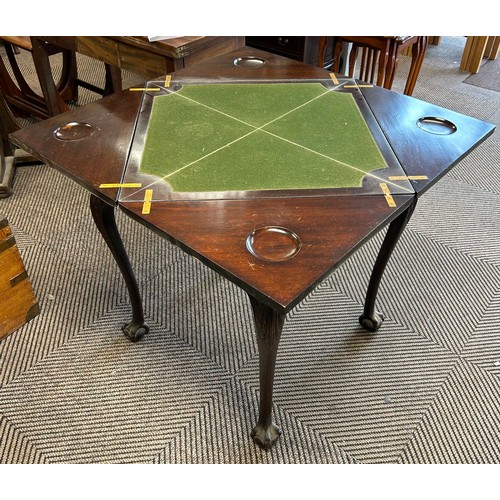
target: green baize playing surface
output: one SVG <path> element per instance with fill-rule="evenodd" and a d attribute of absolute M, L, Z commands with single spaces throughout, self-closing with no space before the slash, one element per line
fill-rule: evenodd
<path fill-rule="evenodd" d="M 360 187 L 364 176 L 370 172 L 387 166 L 351 94 L 331 91 L 319 83 L 235 84 L 186 85 L 176 92 L 154 98 L 140 168 L 142 172 L 163 178 L 175 192 L 196 192 Z"/>

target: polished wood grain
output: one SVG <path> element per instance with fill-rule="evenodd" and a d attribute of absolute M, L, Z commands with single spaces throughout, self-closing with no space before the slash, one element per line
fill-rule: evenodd
<path fill-rule="evenodd" d="M 412 195 L 398 196 L 398 209 L 390 208 L 382 196 L 334 197 L 302 197 L 283 199 L 232 200 L 197 202 L 156 202 L 149 215 L 142 215 L 142 203 L 123 203 L 122 207 L 130 215 L 198 258 L 207 265 L 237 284 L 248 293 L 280 312 L 287 312 L 298 303 L 363 243 L 411 203 Z M 292 230 L 301 240 L 303 246 L 293 259 L 280 262 L 266 262 L 251 255 L 245 246 L 247 237 L 256 228 L 276 225 Z"/>
<path fill-rule="evenodd" d="M 410 176 L 426 175 L 427 179 L 412 181 L 416 193 L 419 197 L 466 155 L 492 134 L 495 128 L 492 124 L 435 105 L 427 102 L 379 88 L 361 88 L 361 92 L 372 110 L 406 173 Z M 443 122 L 442 133 L 427 132 L 418 126 L 420 119 L 436 118 Z M 456 131 L 452 132 L 451 125 L 456 126 Z"/>
<path fill-rule="evenodd" d="M 93 102 L 82 108 L 57 115 L 36 126 L 22 129 L 12 136 L 14 142 L 24 149 L 72 178 L 77 182 L 111 204 L 115 203 L 118 192 L 117 188 L 105 189 L 98 187 L 104 183 L 120 183 L 134 131 L 135 120 L 141 100 L 141 94 L 136 92 L 122 91 L 105 98 Z M 94 131 L 88 140 L 69 142 L 58 140 L 54 134 L 57 129 L 73 122 L 92 124 Z"/>

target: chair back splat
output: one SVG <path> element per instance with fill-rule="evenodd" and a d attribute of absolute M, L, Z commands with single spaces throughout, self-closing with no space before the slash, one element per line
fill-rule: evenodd
<path fill-rule="evenodd" d="M 333 71 L 354 78 L 389 89 L 392 87 L 400 55 L 408 52 L 412 59 L 404 91 L 405 95 L 412 95 L 420 70 L 428 42 L 428 37 L 424 36 L 371 36 L 367 37 L 335 37 L 333 44 Z M 329 37 L 320 37 L 319 47 L 318 66 L 323 68 L 324 64 L 325 51 Z"/>

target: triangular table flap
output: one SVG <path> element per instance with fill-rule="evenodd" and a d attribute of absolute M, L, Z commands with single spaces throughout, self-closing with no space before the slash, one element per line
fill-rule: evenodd
<path fill-rule="evenodd" d="M 383 196 L 364 196 L 349 197 L 305 197 L 284 199 L 208 200 L 197 202 L 178 201 L 172 202 L 152 202 L 148 215 L 143 213 L 144 204 L 135 202 L 121 202 L 120 206 L 131 216 L 156 231 L 238 285 L 250 294 L 277 310 L 286 312 L 299 302 L 365 241 L 410 205 L 415 195 L 395 195 L 396 207 L 390 207 Z"/>
<path fill-rule="evenodd" d="M 412 182 L 418 196 L 430 187 L 468 153 L 494 132 L 495 126 L 486 122 L 440 107 L 436 105 L 378 87 L 359 87 L 391 146 L 403 169 Z M 421 168 L 425 164 L 425 173 Z"/>
<path fill-rule="evenodd" d="M 90 103 L 83 107 L 56 116 L 17 131 L 11 135 L 12 141 L 19 147 L 41 159 L 51 166 L 61 171 L 98 196 L 110 202 L 116 202 L 120 191 L 120 185 L 134 132 L 135 122 L 142 98 L 139 93 L 125 90 Z"/>

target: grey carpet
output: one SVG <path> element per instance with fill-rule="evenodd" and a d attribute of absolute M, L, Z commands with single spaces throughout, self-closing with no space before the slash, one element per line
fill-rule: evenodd
<path fill-rule="evenodd" d="M 500 59 L 487 60 L 482 63 L 479 73 L 472 74 L 463 81 L 465 83 L 500 92 Z"/>
<path fill-rule="evenodd" d="M 122 279 L 89 214 L 87 193 L 68 179 L 45 166 L 24 167 L 17 172 L 13 196 L 0 202 L 0 211 L 7 216 L 41 307 L 41 315 L 0 343 L 0 463 L 500 463 L 500 144 L 498 131 L 423 197 L 390 263 L 381 288 L 378 305 L 388 319 L 377 334 L 366 334 L 357 324 L 370 271 L 383 235 L 376 236 L 289 314 L 279 349 L 275 387 L 275 420 L 285 431 L 271 452 L 260 451 L 248 437 L 258 410 L 258 356 L 249 304 L 245 295 L 236 287 L 146 229 L 118 213 L 117 218 L 143 294 L 150 335 L 133 345 L 120 334 L 120 325 L 129 317 L 130 309 Z M 413 96 L 500 124 L 500 93 L 462 83 L 466 75 L 459 67 L 464 38 L 444 37 L 440 46 L 430 46 Z M 99 82 L 104 72 L 87 58 L 79 58 L 79 70 Z M 402 57 L 394 89 L 402 92 L 408 60 Z M 82 90 L 79 105 L 98 97 Z M 135 75 L 125 74 L 125 84 L 140 82 Z"/>

